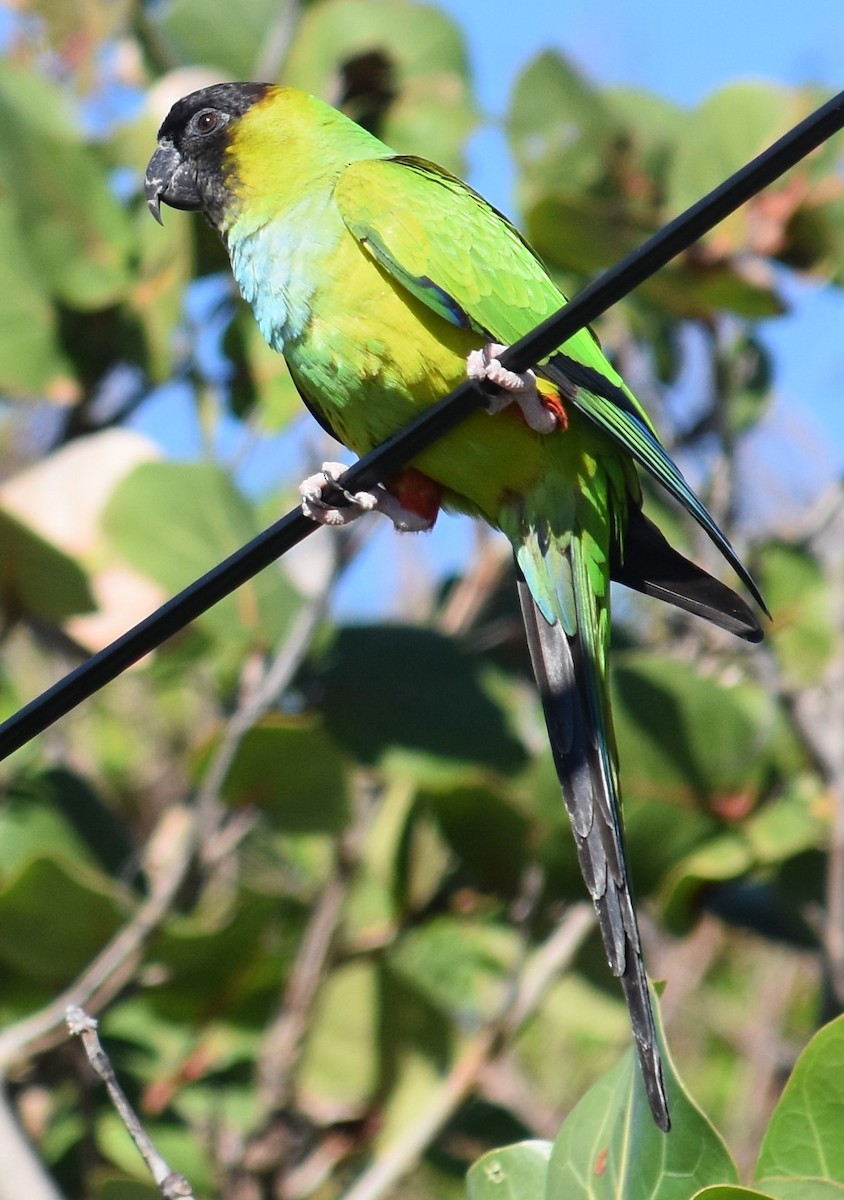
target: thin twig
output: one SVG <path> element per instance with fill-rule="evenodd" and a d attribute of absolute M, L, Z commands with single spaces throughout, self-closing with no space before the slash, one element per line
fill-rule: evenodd
<path fill-rule="evenodd" d="M 164 1200 L 193 1200 L 194 1192 L 188 1180 L 181 1173 L 173 1171 L 156 1149 L 120 1086 L 111 1062 L 101 1044 L 97 1032 L 97 1021 L 79 1007 L 72 1007 L 67 1010 L 66 1019 L 69 1033 L 80 1038 L 91 1066 L 105 1085 L 116 1110 L 139 1152 L 145 1161 Z"/>
<path fill-rule="evenodd" d="M 344 1196 L 342 1200 L 379 1200 L 411 1169 L 467 1096 L 488 1063 L 498 1056 L 540 1004 L 548 988 L 557 976 L 571 961 L 585 938 L 594 926 L 595 914 L 591 905 L 581 903 L 571 908 L 554 933 L 527 960 L 514 994 L 501 1012 L 469 1041 L 446 1077 L 410 1126 L 385 1148 Z"/>
<path fill-rule="evenodd" d="M 259 1087 L 263 1111 L 276 1112 L 285 1108 L 290 1102 L 295 1072 L 301 1054 L 307 1022 L 336 940 L 352 874 L 357 866 L 364 834 L 372 812 L 372 804 L 361 795 L 357 803 L 357 813 L 351 825 L 336 840 L 333 867 L 329 878 L 310 917 L 289 976 L 278 1013 L 265 1032 L 260 1062 Z"/>
<path fill-rule="evenodd" d="M 486 525 L 476 524 L 476 550 L 471 568 L 463 574 L 455 586 L 442 610 L 438 622 L 439 629 L 447 635 L 462 636 L 472 627 L 492 590 L 498 583 L 511 562 L 512 552 L 506 542 L 494 538 L 490 529 Z"/>
<path fill-rule="evenodd" d="M 299 17 L 299 0 L 287 0 L 280 7 L 276 20 L 265 33 L 259 54 L 256 61 L 253 78 L 257 81 L 274 80 L 278 78 Z"/>
<path fill-rule="evenodd" d="M 327 584 L 317 599 L 305 605 L 297 616 L 283 643 L 251 694 L 243 698 L 227 724 L 195 798 L 198 820 L 202 832 L 201 845 L 206 847 L 211 832 L 217 822 L 219 796 L 224 781 L 244 736 L 274 703 L 289 685 L 309 648 L 315 633 L 325 614 L 329 596 L 338 576 L 339 568 L 335 565 Z"/>

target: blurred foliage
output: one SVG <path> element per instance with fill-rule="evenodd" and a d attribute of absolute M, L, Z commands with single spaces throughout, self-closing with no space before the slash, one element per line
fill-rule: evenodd
<path fill-rule="evenodd" d="M 161 1149 L 203 1195 L 333 1198 L 371 1163 L 382 1164 L 440 1101 L 483 1036 L 493 1065 L 481 1073 L 392 1194 L 457 1200 L 469 1163 L 471 1197 L 617 1193 L 632 1164 L 642 1193 L 732 1200 L 740 1173 L 673 1073 L 675 1130 L 665 1157 L 642 1105 L 631 1055 L 610 1068 L 630 1038 L 622 1003 L 594 934 L 499 1051 L 490 1030 L 582 887 L 528 669 L 507 562 L 489 539 L 441 589 L 415 569 L 390 624 L 349 624 L 332 600 L 346 571 L 380 588 L 358 533 L 332 541 L 324 531 L 290 562 L 267 570 L 4 766 L 0 832 L 0 1012 L 6 1032 L 53 999 L 158 890 L 181 852 L 189 867 L 111 996 L 101 1025 L 123 1083 Z M 254 446 L 282 447 L 290 480 L 312 466 L 290 377 L 233 297 L 221 248 L 200 221 L 169 213 L 163 230 L 149 220 L 140 185 L 159 122 L 179 95 L 222 77 L 274 78 L 322 93 L 397 147 L 461 170 L 465 138 L 478 122 L 462 34 L 438 8 L 405 0 L 149 0 L 19 0 L 10 10 L 0 69 L 0 600 L 4 644 L 0 698 L 4 716 L 241 543 L 291 500 L 285 490 L 257 496 L 248 472 Z M 693 413 L 656 412 L 666 436 L 754 565 L 775 618 L 767 646 L 749 649 L 654 603 L 619 596 L 613 683 L 631 864 L 650 925 L 649 963 L 666 977 L 667 1032 L 690 1089 L 706 1102 L 756 1191 L 786 1198 L 839 1190 L 840 1022 L 814 1037 L 767 1125 L 789 1064 L 840 997 L 842 966 L 824 935 L 829 835 L 841 797 L 841 497 L 775 531 L 752 528 L 736 486 L 738 451 L 768 412 L 776 381 L 760 322 L 782 311 L 794 271 L 840 284 L 844 251 L 844 185 L 832 142 L 747 205 L 601 320 L 604 345 L 649 403 L 686 375 L 693 342 L 700 382 Z M 529 64 L 510 99 L 507 121 L 523 228 L 569 291 L 612 263 L 810 111 L 821 97 L 807 91 L 738 82 L 685 111 L 654 95 L 596 87 L 558 53 Z M 73 1051 L 26 1046 L 3 1066 L 25 1130 L 66 1196 L 113 1200 L 155 1195 L 121 1125 Z M 126 427 L 137 410 L 195 407 L 200 461 L 159 461 L 181 434 L 160 420 L 162 447 Z M 289 654 L 296 667 L 270 705 L 251 707 L 266 677 Z M 657 495 L 647 503 L 679 544 L 707 553 Z M 196 855 L 178 833 L 197 801 L 202 820 Z"/>

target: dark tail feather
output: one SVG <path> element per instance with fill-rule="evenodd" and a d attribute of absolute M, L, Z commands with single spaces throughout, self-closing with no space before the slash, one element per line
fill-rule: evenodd
<path fill-rule="evenodd" d="M 611 573 L 614 580 L 640 592 L 655 597 L 708 620 L 718 626 L 748 641 L 757 642 L 763 639 L 763 631 L 752 609 L 738 594 L 677 552 L 667 541 L 659 529 L 638 508 L 630 508 L 622 551 L 614 556 Z"/>
<path fill-rule="evenodd" d="M 636 1042 L 640 1065 L 654 1121 L 666 1133 L 670 1127 L 667 1097 L 633 900 L 629 889 L 613 782 L 607 779 L 597 748 L 597 737 L 588 697 L 583 694 L 581 681 L 587 678 L 578 637 L 568 638 L 559 624 L 550 626 L 535 603 L 524 579 L 519 576 L 518 591 L 531 659 L 544 710 L 555 766 L 572 826 L 582 873 L 595 905 L 610 967 L 622 984 Z"/>

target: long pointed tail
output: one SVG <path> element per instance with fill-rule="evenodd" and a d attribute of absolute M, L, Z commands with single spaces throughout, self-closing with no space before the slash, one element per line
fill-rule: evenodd
<path fill-rule="evenodd" d="M 537 606 L 525 580 L 519 574 L 518 591 L 531 659 L 543 706 L 554 761 L 575 838 L 580 867 L 596 908 L 610 967 L 621 982 L 626 999 L 650 1106 L 657 1126 L 667 1132 L 670 1127 L 668 1103 L 635 910 L 627 876 L 614 769 L 606 745 L 606 732 L 601 715 L 596 715 L 594 679 L 599 665 L 588 660 L 589 649 L 581 634 L 582 622 L 573 636 L 567 636 L 560 623 L 550 624 Z"/>

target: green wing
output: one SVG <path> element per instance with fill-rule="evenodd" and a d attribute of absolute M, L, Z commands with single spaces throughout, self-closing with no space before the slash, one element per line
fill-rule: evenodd
<path fill-rule="evenodd" d="M 508 220 L 468 186 L 436 165 L 413 157 L 394 156 L 353 162 L 342 174 L 334 194 L 347 227 L 368 253 L 406 289 L 452 324 L 476 330 L 483 338 L 510 345 L 565 304 L 565 299 L 532 249 Z M 582 329 L 539 371 L 547 377 L 575 382 L 578 391 L 571 403 L 618 444 L 689 512 L 728 560 L 766 612 L 760 593 L 730 544 L 662 446 L 648 416 L 605 357 L 591 329 Z"/>
<path fill-rule="evenodd" d="M 370 255 L 416 297 L 453 324 L 477 331 L 483 338 L 509 345 L 564 305 L 565 299 L 532 249 L 507 219 L 464 183 L 437 166 L 417 158 L 396 156 L 354 162 L 344 171 L 335 189 L 335 198 L 347 227 Z M 564 345 L 567 354 L 623 391 L 638 417 L 650 426 L 648 418 L 603 354 L 592 330 L 582 329 Z"/>

